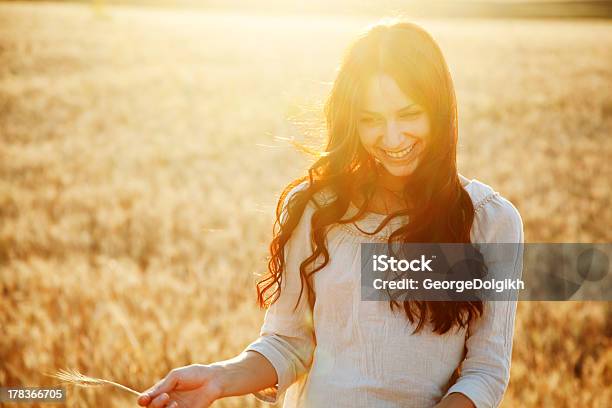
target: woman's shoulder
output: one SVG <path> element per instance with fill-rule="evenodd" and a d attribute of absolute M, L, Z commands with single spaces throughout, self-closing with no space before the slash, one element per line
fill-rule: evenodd
<path fill-rule="evenodd" d="M 312 195 L 306 204 L 300 218 L 300 224 L 309 223 L 311 218 L 318 208 L 320 208 L 328 204 L 334 197 L 329 188 L 326 188 Z M 310 184 L 308 178 L 292 186 L 284 197 L 281 208 L 281 219 L 285 219 L 287 217 L 288 213 L 289 204 L 294 196 L 299 193 L 306 190 Z"/>
<path fill-rule="evenodd" d="M 472 242 L 522 242 L 523 236 L 523 224 L 521 215 L 516 206 L 509 200 L 491 186 L 477 179 L 472 179 L 465 188 L 472 200 L 474 208 L 474 220 L 472 228 Z"/>
<path fill-rule="evenodd" d="M 309 207 L 319 207 L 324 206 L 334 201 L 336 197 L 335 192 L 329 186 L 313 194 L 313 195 L 309 203 Z M 300 182 L 291 188 L 286 197 L 284 207 L 292 196 L 299 192 L 307 189 L 310 184 L 309 180 L 307 179 Z"/>

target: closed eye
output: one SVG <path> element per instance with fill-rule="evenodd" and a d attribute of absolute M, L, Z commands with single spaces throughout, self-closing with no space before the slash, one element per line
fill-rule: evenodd
<path fill-rule="evenodd" d="M 376 119 L 369 117 L 365 117 L 360 120 L 360 122 L 366 124 L 370 124 L 378 121 Z"/>
<path fill-rule="evenodd" d="M 414 110 L 416 111 L 405 112 L 399 115 L 400 120 L 401 119 L 413 119 L 417 117 L 423 113 L 423 111 L 419 110 Z M 364 117 L 360 119 L 360 123 L 366 124 L 370 124 L 381 123 L 384 121 L 382 119 L 371 117 Z"/>
<path fill-rule="evenodd" d="M 410 112 L 406 112 L 399 116 L 402 118 L 412 118 L 421 114 L 423 112 L 419 111 L 414 111 Z"/>

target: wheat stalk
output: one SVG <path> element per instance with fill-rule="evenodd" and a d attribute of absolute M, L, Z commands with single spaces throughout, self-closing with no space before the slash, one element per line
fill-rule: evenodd
<path fill-rule="evenodd" d="M 112 381 L 86 376 L 74 369 L 66 370 L 62 369 L 53 374 L 47 374 L 48 376 L 56 378 L 65 383 L 83 387 L 89 387 L 112 386 L 133 394 L 139 397 L 141 393 L 123 385 Z"/>

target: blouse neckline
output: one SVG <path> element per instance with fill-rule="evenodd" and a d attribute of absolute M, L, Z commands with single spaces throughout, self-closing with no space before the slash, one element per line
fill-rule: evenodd
<path fill-rule="evenodd" d="M 357 222 L 373 220 L 378 221 L 378 223 L 386 218 L 389 214 L 383 214 L 369 211 L 365 211 L 361 218 Z M 400 221 L 409 219 L 408 215 L 393 217 L 389 222 L 389 224 L 400 222 Z M 467 180 L 467 184 L 463 185 L 464 189 L 469 189 L 475 183 L 476 179 L 468 179 L 462 176 L 461 175 L 462 180 Z M 355 214 L 360 210 L 352 201 L 349 204 L 351 216 Z"/>

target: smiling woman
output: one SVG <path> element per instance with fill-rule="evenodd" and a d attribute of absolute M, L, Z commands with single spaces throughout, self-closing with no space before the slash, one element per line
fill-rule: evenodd
<path fill-rule="evenodd" d="M 383 164 L 384 175 L 381 181 L 388 186 L 393 186 L 399 191 L 403 185 L 403 179 L 411 174 L 417 166 L 430 132 L 430 119 L 423 107 L 409 99 L 402 91 L 392 77 L 383 73 L 377 73 L 370 81 L 368 86 L 364 104 L 367 109 L 380 109 L 381 113 L 363 109 L 359 127 L 360 140 L 366 151 L 380 163 Z"/>
<path fill-rule="evenodd" d="M 284 395 L 284 407 L 493 407 L 499 404 L 508 385 L 516 301 L 441 301 L 365 302 L 360 300 L 360 246 L 368 241 L 434 243 L 523 242 L 522 220 L 516 208 L 489 185 L 459 175 L 456 164 L 457 124 L 455 95 L 450 74 L 438 45 L 426 31 L 413 23 L 399 20 L 377 23 L 359 36 L 346 52 L 325 107 L 328 143 L 306 175 L 288 184 L 278 203 L 267 274 L 257 284 L 258 303 L 267 310 L 259 338 L 247 346 L 242 354 L 228 361 L 177 368 L 140 398 L 139 404 L 154 407 L 204 407 L 221 397 L 253 393 L 257 398 L 274 404 Z M 486 252 L 483 258 L 490 275 L 520 275 L 522 265 L 518 251 L 514 263 L 503 262 Z"/>

